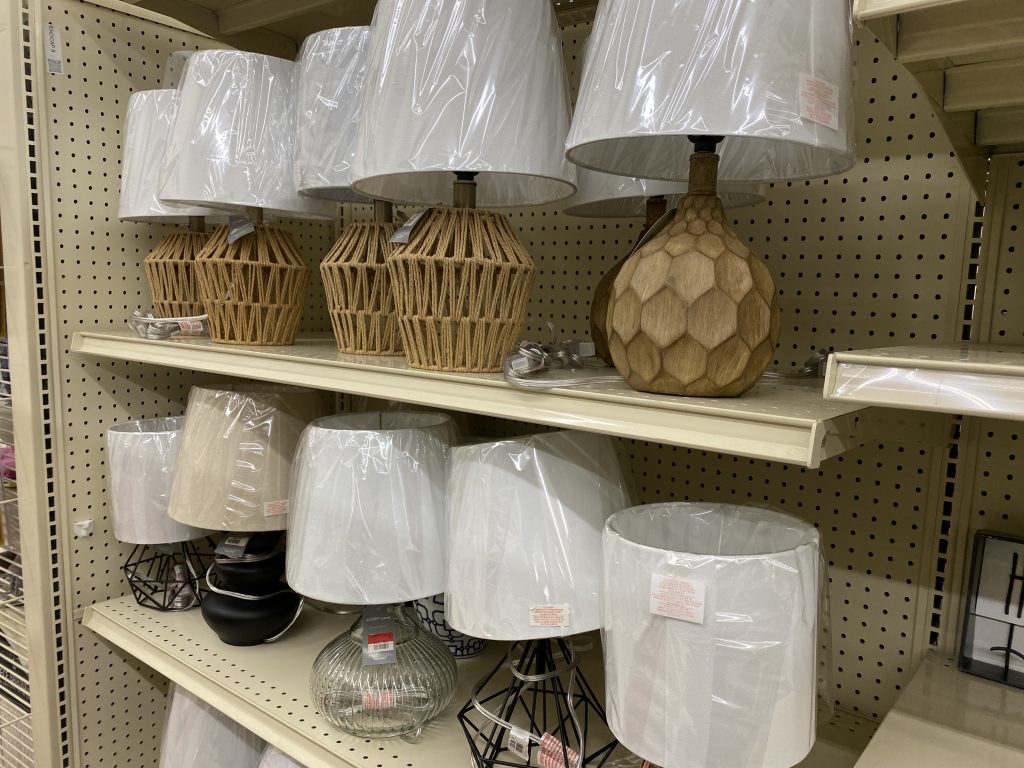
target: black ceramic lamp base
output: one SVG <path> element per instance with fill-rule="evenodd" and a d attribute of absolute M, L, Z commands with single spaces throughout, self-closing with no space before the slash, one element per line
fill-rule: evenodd
<path fill-rule="evenodd" d="M 136 601 L 141 606 L 161 611 L 177 611 L 186 610 L 200 604 L 205 590 L 205 580 L 203 576 L 212 560 L 213 543 L 210 539 L 164 545 L 136 545 L 121 569 Z"/>
<path fill-rule="evenodd" d="M 573 706 L 570 712 L 568 695 L 571 674 L 569 661 L 577 653 L 566 639 L 528 641 L 514 644 L 507 659 L 501 662 L 476 685 L 473 698 L 457 714 L 469 744 L 474 764 L 478 768 L 521 768 L 528 763 L 508 749 L 510 729 L 495 722 L 479 711 L 478 704 L 505 722 L 536 735 L 549 734 L 557 740 L 553 764 L 577 768 L 598 768 L 604 765 L 619 744 L 608 730 L 605 711 L 592 687 L 577 668 L 571 685 Z M 530 764 L 538 764 L 540 745 L 530 742 Z M 575 758 L 582 742 L 584 747 L 582 759 Z"/>

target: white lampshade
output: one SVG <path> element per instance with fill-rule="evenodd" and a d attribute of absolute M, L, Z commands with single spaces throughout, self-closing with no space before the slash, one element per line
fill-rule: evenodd
<path fill-rule="evenodd" d="M 568 157 L 580 166 L 616 174 L 671 180 L 688 178 L 691 134 L 725 136 L 718 148 L 721 158 L 718 179 L 736 181 L 765 181 L 808 178 L 841 173 L 854 164 L 853 53 L 849 0 L 648 0 L 603 0 L 598 9 L 567 147 Z"/>
<path fill-rule="evenodd" d="M 630 504 L 624 477 L 611 437 L 581 432 L 562 431 L 453 448 L 449 486 L 449 561 L 446 606 L 448 622 L 454 628 L 475 637 L 497 640 L 522 640 L 568 636 L 600 627 L 601 532 L 607 517 Z"/>
<path fill-rule="evenodd" d="M 167 205 L 159 200 L 159 183 L 162 160 L 175 115 L 178 93 L 171 89 L 138 91 L 130 97 L 125 121 L 118 218 L 122 220 L 155 223 L 186 223 L 189 216 L 210 216 L 224 213 L 201 207 L 175 207 Z"/>
<path fill-rule="evenodd" d="M 268 745 L 261 758 L 256 768 L 306 768 L 303 764 L 286 755 L 272 745 Z"/>
<path fill-rule="evenodd" d="M 291 498 L 293 503 L 287 548 L 287 581 L 294 590 L 308 597 L 332 603 L 367 605 L 406 602 L 445 591 L 445 514 L 448 453 L 455 429 L 446 415 L 416 412 L 350 414 L 319 419 L 305 431 L 296 454 Z"/>
<path fill-rule="evenodd" d="M 172 685 L 159 763 L 160 768 L 255 768 L 265 744 L 261 739 L 201 699 L 180 686 Z"/>
<path fill-rule="evenodd" d="M 678 768 L 790 768 L 805 758 L 815 740 L 816 656 L 821 577 L 818 534 L 813 526 L 779 512 L 721 504 L 673 503 L 637 507 L 615 514 L 605 527 L 603 596 L 607 710 L 609 726 L 624 747 L 657 765 Z"/>
<path fill-rule="evenodd" d="M 358 202 L 366 199 L 352 191 L 351 167 L 362 108 L 362 96 L 370 28 L 363 26 L 324 30 L 307 37 L 302 46 L 297 62 L 297 114 L 296 173 L 300 193 L 342 202 Z"/>
<path fill-rule="evenodd" d="M 168 544 L 192 540 L 206 535 L 206 531 L 174 521 L 167 513 L 181 439 L 184 416 L 125 422 L 107 430 L 107 458 L 109 482 L 109 496 L 115 539 L 132 544 Z"/>
<path fill-rule="evenodd" d="M 569 126 L 568 94 L 558 26 L 551 3 L 530 3 L 527 8 L 520 0 L 381 0 L 376 7 L 367 66 L 365 99 L 353 166 L 355 189 L 374 198 L 430 205 L 452 203 L 453 172 L 477 172 L 477 206 L 490 207 L 542 204 L 565 198 L 574 191 L 575 170 L 565 159 L 563 141 Z"/>
<path fill-rule="evenodd" d="M 288 216 L 333 217 L 332 204 L 298 195 L 293 163 L 295 136 L 295 64 L 291 61 L 254 53 L 225 50 L 196 51 L 189 58 L 180 86 L 177 113 L 164 155 L 160 191 L 161 201 L 175 204 L 204 205 L 238 211 L 253 207 Z"/>
<path fill-rule="evenodd" d="M 284 530 L 287 526 L 289 506 L 289 488 L 292 459 L 301 434 L 309 422 L 324 414 L 321 398 L 309 390 L 274 385 L 244 384 L 235 389 L 191 388 L 178 462 L 170 499 L 169 513 L 175 520 L 207 529 L 238 532 L 250 532 Z"/>
<path fill-rule="evenodd" d="M 565 213 L 572 216 L 588 218 L 632 218 L 644 216 L 648 198 L 662 196 L 667 198 L 668 208 L 674 208 L 680 196 L 686 193 L 687 185 L 683 183 L 623 177 L 580 168 L 577 172 L 577 192 L 565 202 Z M 719 187 L 718 195 L 726 209 L 756 204 L 764 199 L 764 191 L 758 184 L 738 187 Z"/>

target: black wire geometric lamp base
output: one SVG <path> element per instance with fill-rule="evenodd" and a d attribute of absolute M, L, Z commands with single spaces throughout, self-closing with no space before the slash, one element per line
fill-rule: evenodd
<path fill-rule="evenodd" d="M 524 750 L 529 749 L 530 764 L 559 768 L 601 768 L 618 745 L 608 729 L 605 711 L 589 683 L 577 667 L 577 652 L 568 640 L 557 638 L 513 643 L 508 655 L 475 686 L 470 700 L 457 714 L 469 744 L 476 768 L 521 768 L 528 763 L 521 756 Z M 508 747 L 511 731 L 510 725 L 530 735 L 524 745 L 520 734 L 519 755 Z M 599 742 L 595 749 L 591 744 L 591 738 Z M 562 661 L 562 668 L 558 668 L 556 661 Z M 542 740 L 541 734 L 550 735 Z"/>
<path fill-rule="evenodd" d="M 122 570 L 134 597 L 139 605 L 161 611 L 182 611 L 200 605 L 205 589 L 205 573 L 212 560 L 214 543 L 207 537 L 205 552 L 201 552 L 194 541 L 171 544 L 149 545 L 136 545 L 123 566 Z"/>

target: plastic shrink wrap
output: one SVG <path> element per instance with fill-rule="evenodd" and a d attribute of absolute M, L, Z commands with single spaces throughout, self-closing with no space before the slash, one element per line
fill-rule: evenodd
<path fill-rule="evenodd" d="M 181 687 L 172 685 L 169 695 L 169 702 L 160 757 L 160 768 L 253 768 L 259 761 L 265 742 L 198 697 Z"/>

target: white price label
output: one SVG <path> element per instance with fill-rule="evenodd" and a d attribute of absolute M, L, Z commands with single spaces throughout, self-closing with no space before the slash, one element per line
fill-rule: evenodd
<path fill-rule="evenodd" d="M 704 624 L 705 594 L 706 588 L 704 583 L 662 574 L 653 574 L 651 582 L 650 613 L 673 619 L 700 624 Z"/>
<path fill-rule="evenodd" d="M 508 750 L 523 760 L 530 761 L 530 742 L 528 734 L 519 728 L 514 727 L 509 731 L 507 744 Z"/>
<path fill-rule="evenodd" d="M 568 605 L 543 605 L 530 607 L 530 627 L 568 627 L 570 624 L 570 609 Z"/>
<path fill-rule="evenodd" d="M 800 117 L 815 123 L 820 124 L 835 130 L 839 130 L 839 115 L 838 90 L 835 85 L 825 80 L 811 77 L 805 74 L 801 74 L 799 99 Z"/>
<path fill-rule="evenodd" d="M 64 74 L 64 66 L 60 33 L 58 26 L 52 22 L 48 22 L 46 46 L 46 61 L 49 74 Z"/>

